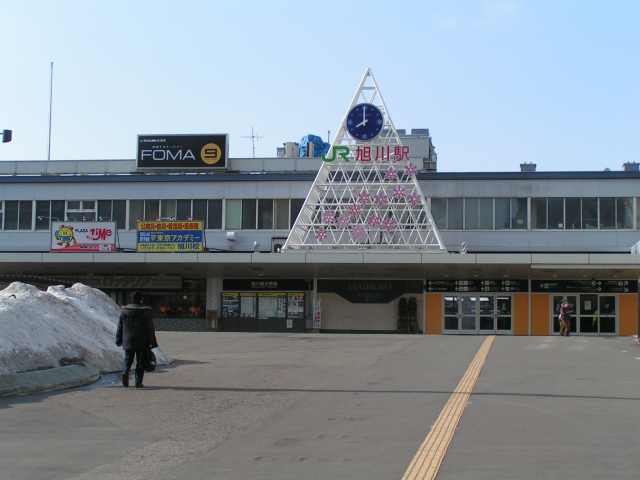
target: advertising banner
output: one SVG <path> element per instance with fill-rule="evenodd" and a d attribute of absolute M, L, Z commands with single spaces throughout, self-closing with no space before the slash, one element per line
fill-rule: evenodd
<path fill-rule="evenodd" d="M 175 253 L 202 252 L 205 248 L 203 225 L 203 221 L 138 221 L 137 227 L 137 252 L 156 253 Z"/>
<path fill-rule="evenodd" d="M 137 156 L 137 167 L 155 169 L 159 168 L 166 169 L 222 169 L 226 168 L 228 148 L 227 134 L 205 134 L 203 135 L 138 135 Z"/>
<path fill-rule="evenodd" d="M 51 235 L 51 252 L 69 252 L 73 253 L 84 252 L 113 252 L 117 251 L 116 239 L 117 233 L 115 222 L 52 222 Z"/>

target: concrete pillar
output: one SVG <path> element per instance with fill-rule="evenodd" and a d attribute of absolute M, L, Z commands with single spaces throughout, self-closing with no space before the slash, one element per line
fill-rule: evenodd
<path fill-rule="evenodd" d="M 206 280 L 206 318 L 208 325 L 211 329 L 217 330 L 220 327 L 219 320 L 221 313 L 221 305 L 220 305 L 223 286 L 223 282 L 222 278 L 212 277 L 208 277 Z"/>

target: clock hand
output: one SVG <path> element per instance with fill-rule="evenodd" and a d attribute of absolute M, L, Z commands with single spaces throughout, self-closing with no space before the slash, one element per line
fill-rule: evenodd
<path fill-rule="evenodd" d="M 366 105 L 363 105 L 363 120 L 362 124 L 365 125 L 366 123 Z"/>

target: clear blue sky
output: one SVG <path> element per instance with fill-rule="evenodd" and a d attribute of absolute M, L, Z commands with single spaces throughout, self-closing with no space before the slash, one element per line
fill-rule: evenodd
<path fill-rule="evenodd" d="M 273 156 L 281 141 L 298 140 L 305 134 L 334 132 L 365 67 L 371 65 L 398 128 L 429 127 L 439 154 L 440 171 L 516 170 L 521 161 L 537 162 L 539 170 L 619 168 L 624 161 L 640 160 L 637 141 L 640 131 L 640 2 L 486 0 L 465 2 L 431 1 L 356 2 L 236 1 L 39 1 L 0 0 L 0 128 L 14 129 L 14 142 L 0 145 L 0 160 L 46 159 L 49 61 L 54 60 L 53 159 L 134 158 L 137 133 L 229 133 L 231 156 L 250 156 L 251 143 L 245 138 L 252 125 L 263 138 L 256 149 L 259 156 Z"/>

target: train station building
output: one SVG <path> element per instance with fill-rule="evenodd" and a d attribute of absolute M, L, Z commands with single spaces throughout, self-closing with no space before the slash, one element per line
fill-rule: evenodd
<path fill-rule="evenodd" d="M 137 159 L 0 163 L 0 285 L 18 280 L 42 286 L 80 282 L 102 289 L 122 304 L 131 290 L 142 290 L 152 308 L 158 328 L 172 330 L 378 332 L 449 334 L 551 335 L 558 333 L 557 311 L 564 296 L 573 305 L 572 328 L 579 335 L 633 335 L 638 333 L 640 257 L 635 247 L 640 234 L 640 173 L 637 163 L 606 171 L 537 171 L 535 164 L 514 165 L 513 172 L 437 172 L 431 139 L 426 129 L 396 130 L 381 96 L 362 99 L 367 89 L 366 74 L 325 157 L 227 158 L 227 136 L 139 136 Z M 378 123 L 378 132 L 367 127 Z"/>

